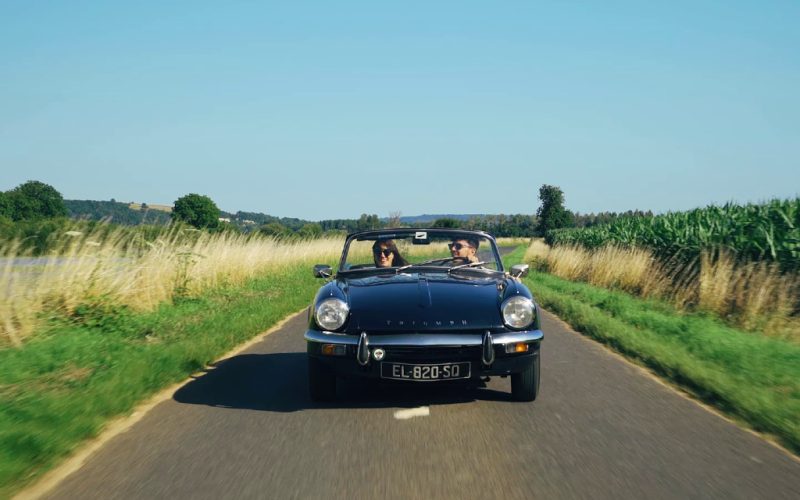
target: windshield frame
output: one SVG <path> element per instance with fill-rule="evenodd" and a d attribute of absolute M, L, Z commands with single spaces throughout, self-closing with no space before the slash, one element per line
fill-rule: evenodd
<path fill-rule="evenodd" d="M 343 270 L 352 241 L 359 241 L 383 239 L 395 239 L 421 232 L 433 233 L 437 235 L 446 235 L 452 237 L 466 237 L 470 236 L 484 238 L 490 242 L 495 261 L 498 269 L 490 269 L 494 272 L 504 273 L 505 271 L 498 249 L 496 240 L 494 236 L 484 231 L 444 228 L 388 228 L 386 229 L 362 231 L 348 234 L 341 255 L 337 271 L 337 275 L 341 274 L 347 276 L 372 272 L 396 272 L 399 266 L 384 268 L 364 268 L 352 270 Z M 451 269 L 445 266 L 420 265 L 412 265 L 411 268 L 433 269 L 437 271 Z"/>

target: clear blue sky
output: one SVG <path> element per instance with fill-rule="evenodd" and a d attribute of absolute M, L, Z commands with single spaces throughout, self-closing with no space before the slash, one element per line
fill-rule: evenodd
<path fill-rule="evenodd" d="M 170 203 L 190 191 L 208 195 L 222 208 L 313 219 L 358 217 L 362 213 L 535 213 L 539 186 L 545 183 L 562 187 L 569 209 L 584 212 L 633 209 L 678 210 L 731 200 L 742 202 L 798 195 L 800 183 L 800 1 L 576 1 L 232 2 L 3 1 L 0 5 L 0 190 L 34 178 L 53 185 L 67 198 Z"/>

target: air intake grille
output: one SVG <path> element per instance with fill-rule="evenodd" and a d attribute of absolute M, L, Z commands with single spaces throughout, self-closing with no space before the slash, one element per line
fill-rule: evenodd
<path fill-rule="evenodd" d="M 481 350 L 480 346 L 475 346 L 471 347 L 386 347 L 386 361 L 409 362 L 439 362 L 462 361 L 480 361 L 481 357 Z"/>

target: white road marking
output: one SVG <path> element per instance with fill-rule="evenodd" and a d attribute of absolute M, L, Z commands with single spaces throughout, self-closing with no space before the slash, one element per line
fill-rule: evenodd
<path fill-rule="evenodd" d="M 428 406 L 422 406 L 422 407 L 400 410 L 394 412 L 394 418 L 400 420 L 405 420 L 417 417 L 430 416 L 430 410 Z"/>

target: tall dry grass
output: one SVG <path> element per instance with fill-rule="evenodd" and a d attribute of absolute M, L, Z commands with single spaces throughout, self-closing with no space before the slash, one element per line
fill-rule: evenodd
<path fill-rule="evenodd" d="M 777 263 L 759 262 L 737 263 L 731 254 L 725 251 L 706 253 L 701 255 L 696 301 L 698 308 L 715 313 L 724 317 L 732 317 L 740 320 L 746 329 L 764 329 L 768 331 L 777 331 L 799 326 L 791 321 L 797 319 L 795 313 L 800 305 L 800 280 L 796 274 L 782 273 Z"/>
<path fill-rule="evenodd" d="M 533 241 L 527 250 L 524 259 L 538 269 L 572 281 L 582 281 L 605 288 L 622 290 L 643 297 L 656 297 L 670 301 L 681 310 L 694 310 L 712 313 L 739 327 L 771 335 L 800 341 L 800 275 L 789 273 L 782 273 L 778 264 L 768 262 L 740 263 L 727 251 L 704 252 L 696 261 L 685 263 L 676 260 L 660 261 L 649 250 L 638 248 L 624 248 L 610 245 L 594 250 L 588 250 L 582 247 L 565 245 L 550 247 L 541 238 Z"/>
<path fill-rule="evenodd" d="M 97 231 L 94 235 L 66 230 L 50 256 L 31 258 L 20 252 L 20 241 L 13 242 L 0 249 L 0 344 L 19 345 L 35 331 L 42 317 L 51 314 L 72 314 L 79 305 L 99 298 L 112 304 L 126 306 L 136 310 L 149 310 L 180 295 L 195 295 L 205 290 L 225 284 L 239 284 L 251 277 L 268 272 L 279 272 L 294 264 L 324 262 L 334 263 L 341 251 L 341 238 L 287 241 L 229 233 L 212 234 L 177 228 L 169 228 L 152 241 L 145 241 L 129 231 Z"/>
<path fill-rule="evenodd" d="M 537 268 L 569 280 L 586 282 L 600 287 L 620 289 L 643 296 L 661 295 L 666 285 L 667 279 L 664 271 L 647 249 L 625 249 L 609 245 L 593 252 L 577 246 L 559 246 L 551 248 L 541 239 L 535 239 L 526 252 L 524 260 L 532 263 Z"/>
<path fill-rule="evenodd" d="M 532 241 L 530 237 L 497 237 L 496 241 L 499 246 L 510 246 L 529 245 Z"/>

